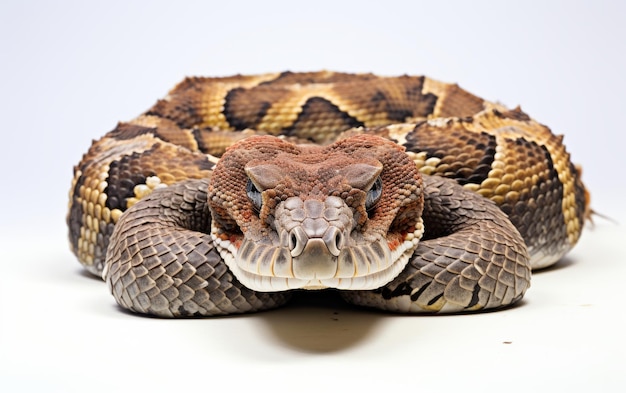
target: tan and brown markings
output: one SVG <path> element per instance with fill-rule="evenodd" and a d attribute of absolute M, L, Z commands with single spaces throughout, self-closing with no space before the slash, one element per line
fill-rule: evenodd
<path fill-rule="evenodd" d="M 369 74 L 350 74 L 330 72 L 287 73 L 217 78 L 187 78 L 144 114 L 129 122 L 120 124 L 94 144 L 76 167 L 70 198 L 69 223 L 71 248 L 90 272 L 100 274 L 104 268 L 109 239 L 122 213 L 154 190 L 188 179 L 210 179 L 217 163 L 227 148 L 243 138 L 260 134 L 277 136 L 289 141 L 325 146 L 356 134 L 370 134 L 390 140 L 402 147 L 421 173 L 452 178 L 462 186 L 494 201 L 509 217 L 525 241 L 533 268 L 553 264 L 577 242 L 586 213 L 585 190 L 577 170 L 571 162 L 560 137 L 518 109 L 511 110 L 477 97 L 452 84 L 443 83 L 424 77 L 380 77 Z M 407 283 L 382 288 L 377 294 L 385 298 L 400 297 L 418 300 L 437 286 L 424 277 L 419 278 L 405 271 L 419 287 L 407 287 Z M 482 299 L 475 284 L 464 307 L 468 309 L 484 307 L 490 303 Z M 430 296 L 422 308 L 431 311 L 445 308 L 443 293 Z M 431 217 L 422 245 L 443 234 L 450 228 L 438 230 Z M 372 300 L 357 290 L 361 297 L 356 303 L 380 306 L 380 300 Z M 118 284 L 118 299 L 130 297 L 128 289 Z M 385 308 L 415 311 L 415 306 L 400 307 L 396 305 Z M 509 302 L 522 296 L 524 290 L 518 290 L 517 295 L 509 298 Z M 143 311 L 129 300 L 127 307 Z M 438 184 L 438 192 L 450 189 Z M 261 173 L 277 177 L 271 170 Z M 426 206 L 434 203 L 427 195 Z M 144 312 L 158 313 L 148 307 Z M 497 292 L 493 283 L 490 294 Z"/>

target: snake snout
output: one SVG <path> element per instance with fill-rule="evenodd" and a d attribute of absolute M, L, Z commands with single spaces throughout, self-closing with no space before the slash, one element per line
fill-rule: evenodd
<path fill-rule="evenodd" d="M 340 197 L 330 196 L 322 199 L 305 199 L 298 197 L 290 197 L 276 206 L 270 227 L 272 231 L 258 237 L 244 238 L 239 247 L 219 237 L 214 237 L 215 242 L 223 250 L 221 254 L 233 273 L 242 284 L 255 291 L 270 292 L 294 289 L 304 289 L 311 290 L 327 288 L 358 290 L 368 290 L 378 288 L 396 277 L 405 266 L 414 250 L 423 230 L 421 219 L 413 232 L 392 250 L 389 246 L 388 241 L 384 236 L 365 236 L 357 230 L 357 221 L 352 210 Z"/>
<path fill-rule="evenodd" d="M 298 225 L 290 230 L 288 236 L 288 247 L 293 260 L 293 272 L 296 277 L 304 279 L 322 279 L 335 277 L 337 270 L 337 259 L 344 244 L 344 232 L 346 228 L 341 228 L 337 226 L 342 224 L 326 219 L 323 214 L 334 208 L 325 205 L 323 201 L 308 200 L 303 203 L 303 210 L 306 218 Z"/>
<path fill-rule="evenodd" d="M 343 240 L 343 236 L 340 230 L 331 226 L 324 233 L 322 237 L 309 238 L 299 226 L 290 232 L 289 245 L 293 259 L 293 272 L 296 277 L 304 279 L 325 279 L 334 277 L 337 272 L 337 260 Z"/>
<path fill-rule="evenodd" d="M 302 227 L 297 227 L 290 231 L 289 238 L 289 249 L 292 257 L 299 257 L 308 247 L 312 247 L 309 244 L 319 243 L 320 246 L 324 246 L 327 252 L 333 256 L 338 257 L 344 242 L 344 236 L 341 230 L 334 226 L 329 226 L 321 238 L 317 237 L 310 238 Z"/>

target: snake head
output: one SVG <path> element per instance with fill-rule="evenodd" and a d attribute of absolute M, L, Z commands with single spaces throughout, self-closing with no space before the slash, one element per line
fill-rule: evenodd
<path fill-rule="evenodd" d="M 271 136 L 252 137 L 233 145 L 223 156 L 214 170 L 209 187 L 208 198 L 212 216 L 211 235 L 222 257 L 232 272 L 244 286 L 257 291 L 274 291 L 300 288 L 309 289 L 335 288 L 342 289 L 375 289 L 389 282 L 402 271 L 414 251 L 423 232 L 421 215 L 424 201 L 422 179 L 414 164 L 399 146 L 385 139 L 370 135 L 357 135 L 324 147 L 292 144 Z"/>

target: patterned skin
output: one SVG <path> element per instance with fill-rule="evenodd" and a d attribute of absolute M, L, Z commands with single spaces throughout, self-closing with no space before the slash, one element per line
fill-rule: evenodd
<path fill-rule="evenodd" d="M 71 248 L 90 272 L 103 275 L 119 304 L 134 311 L 166 316 L 215 315 L 258 310 L 285 303 L 291 289 L 339 288 L 348 302 L 402 312 L 453 312 L 505 306 L 520 299 L 530 284 L 530 269 L 552 265 L 577 242 L 588 210 L 587 196 L 579 175 L 559 137 L 518 109 L 511 110 L 481 99 L 455 86 L 420 77 L 383 78 L 368 74 L 320 72 L 186 79 L 143 115 L 119 126 L 96 142 L 75 168 L 68 218 Z"/>

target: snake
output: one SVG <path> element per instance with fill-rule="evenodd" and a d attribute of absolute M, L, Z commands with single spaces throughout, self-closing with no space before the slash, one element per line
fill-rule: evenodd
<path fill-rule="evenodd" d="M 589 212 L 589 194 L 581 179 L 582 168 L 572 163 L 562 138 L 521 110 L 480 98 L 456 85 L 421 76 L 317 71 L 186 78 L 142 115 L 118 125 L 93 143 L 74 168 L 67 218 L 70 248 L 87 271 L 102 278 L 118 305 L 133 312 L 164 317 L 194 317 L 228 315 L 271 309 L 288 303 L 295 293 L 310 290 L 337 291 L 346 303 L 398 313 L 460 313 L 508 307 L 521 299 L 530 286 L 532 271 L 554 265 L 577 243 Z"/>

